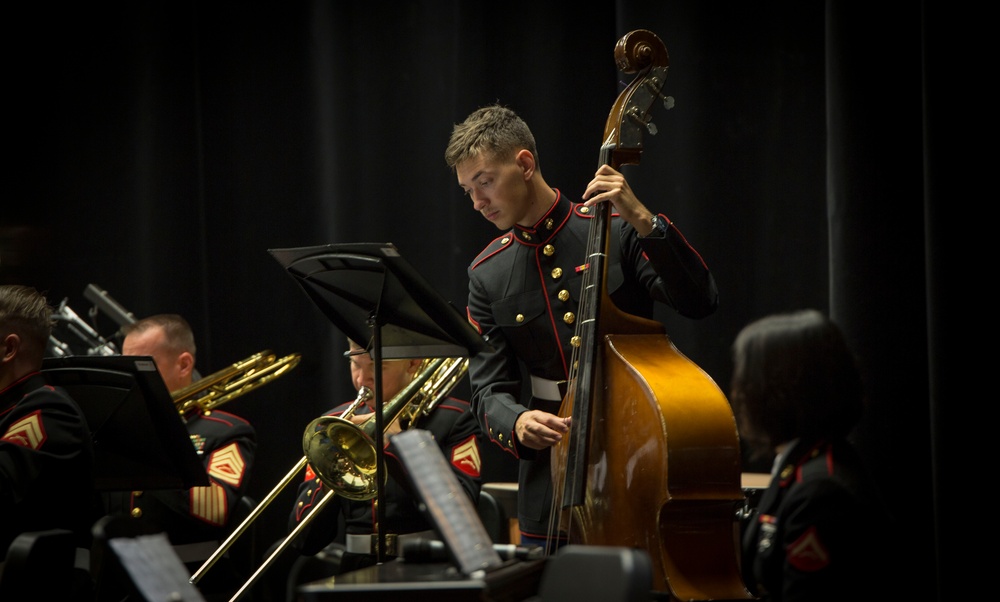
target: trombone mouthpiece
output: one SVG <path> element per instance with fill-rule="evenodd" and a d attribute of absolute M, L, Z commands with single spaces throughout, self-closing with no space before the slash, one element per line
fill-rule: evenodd
<path fill-rule="evenodd" d="M 373 398 L 373 393 L 371 389 L 366 386 L 362 386 L 358 391 L 356 398 L 340 416 L 346 419 L 352 416 L 360 407 L 364 403 Z"/>

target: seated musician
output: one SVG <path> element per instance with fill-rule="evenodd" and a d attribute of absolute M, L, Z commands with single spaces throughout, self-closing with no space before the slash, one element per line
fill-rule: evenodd
<path fill-rule="evenodd" d="M 289 533 L 304 521 L 308 523 L 290 545 L 308 558 L 323 552 L 329 557 L 332 548 L 340 563 L 326 563 L 325 568 L 300 558 L 290 577 L 291 584 L 307 582 L 373 565 L 377 562 L 378 512 L 375 508 L 376 498 L 356 502 L 337 494 L 315 517 L 311 511 L 331 489 L 309 466 L 299 488 L 289 524 Z M 477 439 L 479 428 L 467 402 L 446 396 L 428 415 L 419 415 L 410 423 L 404 413 L 390 424 L 386 421 L 383 436 L 386 447 L 394 433 L 411 428 L 425 429 L 432 433 L 466 493 L 475 505 L 479 496 L 481 464 Z M 403 475 L 401 463 L 389 453 L 385 455 L 389 475 L 381 495 L 385 508 L 385 524 L 381 526 L 386 538 L 386 559 L 398 556 L 406 539 L 436 539 L 432 525 L 421 511 L 418 498 Z M 383 360 L 381 385 L 385 405 L 390 403 L 418 374 L 422 363 L 421 359 Z M 374 362 L 366 349 L 349 340 L 348 356 L 353 386 L 360 392 L 364 386 L 375 392 Z M 377 402 L 370 398 L 348 418 L 357 425 L 371 418 Z M 346 403 L 333 409 L 326 415 L 337 416 L 343 414 L 352 404 Z"/>
<path fill-rule="evenodd" d="M 50 386 L 41 370 L 44 352 L 51 332 L 53 310 L 42 293 L 30 286 L 0 284 L 0 442 L 0 571 L 2 575 L 11 543 L 21 534 L 58 529 L 72 530 L 77 549 L 90 548 L 91 527 L 99 515 L 99 497 L 94 488 L 95 454 L 87 421 L 79 405 L 63 389 Z M 84 595 L 90 594 L 89 575 L 74 574 L 80 583 L 66 584 L 65 590 Z M 43 599 L 49 589 L 61 584 L 39 583 L 31 593 Z"/>
<path fill-rule="evenodd" d="M 897 549 L 896 521 L 880 496 L 873 474 L 848 436 L 864 415 L 866 399 L 862 374 L 839 326 L 820 311 L 808 309 L 765 316 L 746 325 L 738 334 L 732 346 L 734 368 L 731 383 L 731 398 L 742 437 L 749 443 L 753 454 L 774 458 L 770 483 L 744 528 L 742 561 L 744 580 L 759 601 L 901 600 L 898 589 L 902 580 L 896 562 L 907 555 Z"/>
<path fill-rule="evenodd" d="M 232 517 L 242 496 L 247 493 L 256 447 L 256 431 L 244 418 L 216 409 L 205 411 L 193 404 L 183 417 L 192 442 L 202 460 L 210 482 L 208 486 L 187 489 L 113 492 L 105 495 L 109 513 L 121 513 L 142 522 L 150 532 L 165 532 L 178 555 L 192 575 L 218 549 L 228 533 L 238 522 Z M 123 327 L 122 355 L 152 355 L 168 390 L 173 393 L 190 386 L 194 380 L 196 346 L 190 324 L 177 314 L 161 314 L 148 317 Z M 206 599 L 228 600 L 247 578 L 224 556 L 196 585 Z"/>

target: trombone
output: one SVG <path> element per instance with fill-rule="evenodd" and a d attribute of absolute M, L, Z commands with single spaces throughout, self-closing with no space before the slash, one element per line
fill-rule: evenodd
<path fill-rule="evenodd" d="M 172 396 L 175 406 L 183 416 L 196 409 L 203 413 L 208 412 L 217 407 L 265 384 L 281 376 L 294 368 L 300 361 L 302 355 L 295 353 L 279 359 L 269 350 L 264 350 L 232 365 L 200 379 L 185 387 L 173 392 Z"/>
<path fill-rule="evenodd" d="M 337 494 L 352 500 L 361 501 L 374 498 L 377 494 L 377 449 L 373 438 L 377 428 L 374 414 L 360 425 L 348 420 L 365 401 L 371 400 L 373 393 L 366 387 L 362 387 L 349 407 L 340 416 L 323 416 L 311 421 L 304 431 L 302 444 L 304 455 L 192 576 L 189 581 L 195 585 L 308 463 L 321 481 L 330 489 L 311 511 L 280 544 L 234 595 L 231 602 L 239 598 Z M 412 426 L 420 416 L 428 415 L 451 391 L 468 371 L 468 358 L 439 358 L 424 361 L 414 379 L 382 408 L 383 430 L 388 429 L 397 419 L 406 416 Z"/>

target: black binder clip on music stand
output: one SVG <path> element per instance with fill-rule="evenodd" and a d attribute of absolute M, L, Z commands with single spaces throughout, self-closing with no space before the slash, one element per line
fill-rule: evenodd
<path fill-rule="evenodd" d="M 381 362 L 386 359 L 467 357 L 489 347 L 458 310 L 447 302 L 400 254 L 392 243 L 346 243 L 296 248 L 268 250 L 295 279 L 307 295 L 335 326 L 359 344 L 370 341 L 375 370 L 377 489 L 378 525 L 385 525 L 382 485 L 385 473 L 381 379 Z M 385 533 L 380 528 L 377 561 L 384 562 Z"/>

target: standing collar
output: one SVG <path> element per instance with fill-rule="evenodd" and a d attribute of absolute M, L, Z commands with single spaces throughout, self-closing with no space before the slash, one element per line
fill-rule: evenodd
<path fill-rule="evenodd" d="M 0 392 L 0 412 L 5 412 L 12 407 L 28 393 L 34 390 L 46 385 L 44 377 L 40 371 L 34 371 L 23 376 Z"/>
<path fill-rule="evenodd" d="M 554 189 L 558 197 L 543 217 L 531 227 L 526 227 L 516 224 L 512 228 L 511 233 L 518 242 L 531 246 L 537 246 L 547 243 L 561 228 L 569 218 L 573 210 L 574 204 L 562 195 L 559 189 Z"/>

